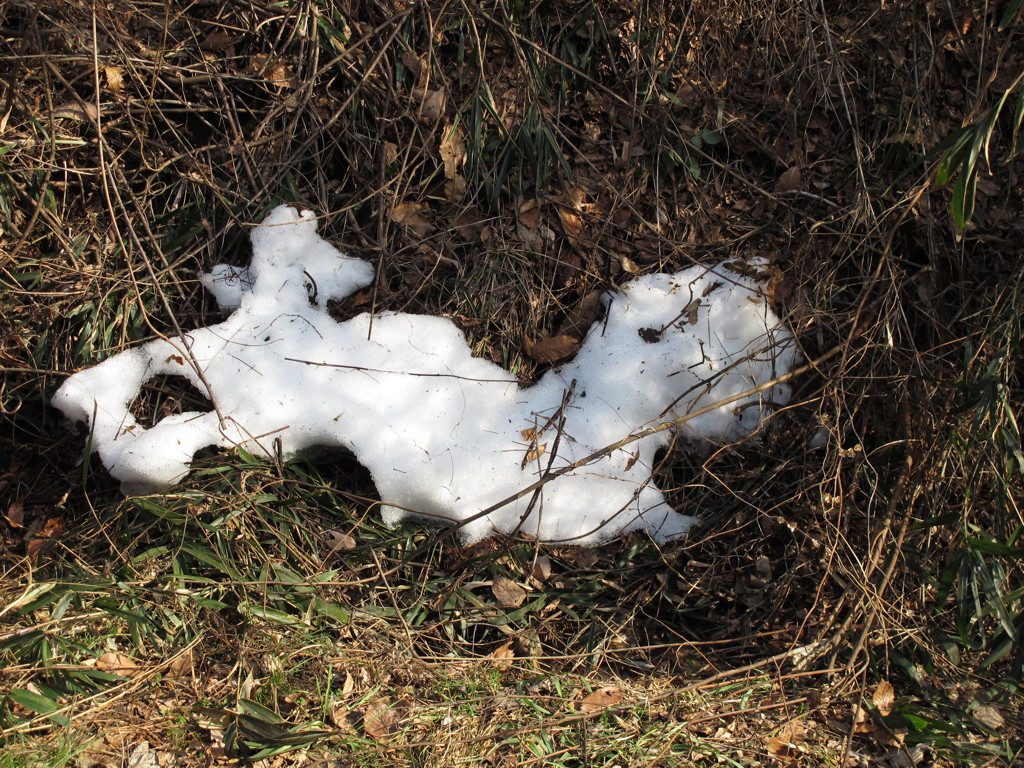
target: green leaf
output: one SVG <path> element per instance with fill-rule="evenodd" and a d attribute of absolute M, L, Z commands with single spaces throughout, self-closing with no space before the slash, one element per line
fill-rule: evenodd
<path fill-rule="evenodd" d="M 1005 30 L 1014 20 L 1021 7 L 1024 0 L 1011 0 L 1008 4 L 1005 12 L 999 23 L 998 28 L 1001 31 Z"/>
<path fill-rule="evenodd" d="M 9 698 L 21 706 L 37 714 L 48 716 L 50 720 L 63 726 L 69 725 L 71 721 L 63 714 L 51 714 L 62 708 L 58 703 L 48 698 L 24 689 L 12 689 L 8 695 Z"/>
<path fill-rule="evenodd" d="M 968 537 L 967 542 L 970 547 L 975 550 L 983 553 L 1014 558 L 1019 559 L 1024 558 L 1024 549 L 1015 548 L 999 542 L 980 538 Z"/>
<path fill-rule="evenodd" d="M 308 623 L 304 620 L 276 609 L 254 604 L 249 602 L 239 604 L 238 610 L 244 615 L 248 615 L 258 619 L 293 627 L 309 627 Z"/>

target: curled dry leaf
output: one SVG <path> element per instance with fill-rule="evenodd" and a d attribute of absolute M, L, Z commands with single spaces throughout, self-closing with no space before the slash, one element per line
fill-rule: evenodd
<path fill-rule="evenodd" d="M 349 534 L 334 530 L 329 530 L 327 535 L 329 550 L 326 557 L 329 557 L 337 552 L 351 550 L 356 547 L 356 540 Z"/>
<path fill-rule="evenodd" d="M 527 595 L 526 590 L 514 581 L 506 576 L 500 575 L 494 578 L 491 588 L 495 597 L 504 608 L 517 608 L 521 606 L 525 600 Z"/>
<path fill-rule="evenodd" d="M 168 671 L 168 676 L 172 679 L 179 679 L 192 676 L 194 665 L 194 654 L 192 648 L 175 657 L 170 664 Z"/>
<path fill-rule="evenodd" d="M 531 575 L 538 582 L 543 583 L 551 576 L 552 570 L 550 557 L 546 555 L 539 555 L 534 564 Z"/>
<path fill-rule="evenodd" d="M 215 30 L 208 35 L 199 42 L 199 47 L 203 52 L 215 54 L 222 53 L 229 47 L 236 42 L 235 36 L 223 30 Z"/>
<path fill-rule="evenodd" d="M 123 677 L 133 678 L 142 673 L 142 672 L 131 658 L 126 655 L 119 652 L 108 652 L 101 655 L 97 660 L 96 664 L 97 668 L 103 671 Z"/>
<path fill-rule="evenodd" d="M 602 290 L 592 290 L 583 297 L 572 309 L 567 315 L 559 331 L 559 335 L 567 335 L 580 338 L 584 337 L 592 324 L 596 321 L 600 314 L 602 307 Z"/>
<path fill-rule="evenodd" d="M 395 223 L 407 227 L 419 236 L 423 237 L 431 233 L 434 229 L 432 224 L 422 216 L 421 212 L 427 210 L 427 206 L 417 202 L 408 201 L 397 204 L 390 213 L 390 219 Z"/>
<path fill-rule="evenodd" d="M 624 693 L 616 687 L 612 686 L 607 686 L 598 689 L 589 694 L 582 699 L 579 706 L 580 711 L 585 714 L 590 714 L 602 711 L 609 707 L 614 706 L 622 702 L 624 698 Z"/>
<path fill-rule="evenodd" d="M 513 642 L 509 641 L 498 648 L 488 656 L 498 668 L 508 668 L 512 664 L 515 657 L 514 645 Z"/>
<path fill-rule="evenodd" d="M 538 362 L 545 363 L 555 362 L 572 356 L 577 352 L 581 344 L 580 339 L 567 335 L 561 334 L 535 342 L 525 336 L 523 340 L 523 347 L 527 355 Z"/>
<path fill-rule="evenodd" d="M 88 102 L 81 100 L 71 100 L 55 108 L 53 112 L 53 118 L 64 118 L 92 122 L 98 119 L 99 113 L 98 109 L 94 103 Z"/>
<path fill-rule="evenodd" d="M 427 123 L 434 123 L 443 115 L 447 101 L 447 94 L 443 87 L 437 90 L 416 87 L 411 92 L 413 99 L 419 103 L 417 114 L 421 121 Z"/>
<path fill-rule="evenodd" d="M 780 175 L 775 185 L 774 190 L 777 194 L 801 190 L 802 186 L 802 174 L 799 167 L 795 166 L 789 168 Z"/>
<path fill-rule="evenodd" d="M 887 681 L 883 679 L 876 687 L 872 696 L 872 701 L 879 711 L 882 716 L 887 716 L 892 713 L 894 704 L 895 694 L 893 686 Z"/>
<path fill-rule="evenodd" d="M 106 88 L 113 93 L 120 93 L 124 87 L 124 72 L 120 67 L 110 66 L 104 66 L 104 73 Z"/>
<path fill-rule="evenodd" d="M 781 762 L 787 763 L 793 761 L 803 751 L 800 745 L 806 740 L 806 730 L 800 721 L 794 721 L 785 725 L 778 734 L 770 739 L 767 744 L 767 750 L 770 755 Z"/>
<path fill-rule="evenodd" d="M 563 229 L 570 242 L 575 246 L 578 236 L 582 233 L 583 223 L 581 218 L 577 213 L 560 206 L 557 210 L 562 223 Z"/>
<path fill-rule="evenodd" d="M 1000 711 L 996 706 L 989 704 L 983 704 L 978 706 L 973 710 L 973 714 L 976 719 L 985 726 L 995 731 L 1002 729 L 1005 724 L 1005 720 Z"/>
<path fill-rule="evenodd" d="M 534 462 L 546 453 L 547 443 L 537 445 L 537 444 L 532 445 L 527 451 L 524 464 Z"/>
<path fill-rule="evenodd" d="M 9 505 L 6 516 L 8 524 L 13 528 L 20 528 L 24 527 L 24 499 L 17 499 Z"/>
<path fill-rule="evenodd" d="M 48 518 L 39 534 L 28 541 L 27 548 L 27 553 L 30 560 L 34 563 L 38 563 L 41 556 L 46 549 L 64 533 L 65 527 L 62 518 L 58 517 Z"/>
<path fill-rule="evenodd" d="M 363 715 L 363 728 L 366 733 L 377 741 L 383 743 L 389 742 L 391 738 L 398 730 L 405 717 L 407 705 L 401 701 L 393 704 L 386 698 L 370 703 L 366 708 Z"/>

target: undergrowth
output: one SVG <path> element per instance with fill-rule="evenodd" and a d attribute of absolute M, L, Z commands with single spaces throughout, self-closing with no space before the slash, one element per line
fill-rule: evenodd
<path fill-rule="evenodd" d="M 1024 592 L 1021 318 L 1022 258 L 1020 3 L 641 2 L 328 2 L 155 4 L 8 1 L 0 7 L 0 398 L 0 512 L 0 765 L 192 765 L 267 759 L 267 765 L 1020 765 Z M 523 339 L 547 336 L 593 290 L 707 259 L 766 259 L 771 298 L 815 366 L 755 444 L 664 456 L 660 481 L 675 506 L 704 519 L 693 537 L 664 547 L 634 535 L 591 550 L 508 538 L 465 547 L 434 528 L 382 525 L 370 478 L 348 455 L 270 462 L 209 451 L 172 494 L 125 498 L 47 403 L 66 375 L 144 340 L 205 324 L 214 313 L 195 276 L 217 262 L 245 263 L 247 228 L 282 201 L 316 209 L 325 236 L 378 267 L 375 286 L 332 310 L 340 320 L 371 309 L 443 314 L 464 328 L 473 350 L 531 382 L 545 366 L 525 353 Z M 191 395 L 157 381 L 135 407 L 153 419 Z"/>

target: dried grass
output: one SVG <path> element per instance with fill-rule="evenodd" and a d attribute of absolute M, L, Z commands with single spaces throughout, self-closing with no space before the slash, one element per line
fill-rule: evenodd
<path fill-rule="evenodd" d="M 1021 499 L 1020 233 L 1024 220 L 1018 161 L 1004 162 L 1009 133 L 998 130 L 973 225 L 958 233 L 948 214 L 949 192 L 932 185 L 929 151 L 1008 87 L 1024 63 L 985 5 L 767 2 L 479 4 L 344 3 L 149 5 L 9 2 L 0 9 L 0 152 L 0 365 L 3 375 L 1 594 L 16 608 L 3 613 L 1 689 L 52 694 L 84 735 L 100 733 L 116 716 L 130 745 L 143 733 L 175 752 L 217 758 L 217 727 L 200 727 L 199 705 L 224 711 L 252 696 L 296 722 L 326 724 L 343 759 L 420 763 L 705 765 L 717 759 L 844 765 L 848 756 L 906 766 L 930 757 L 905 745 L 919 738 L 939 763 L 1011 764 L 1020 751 Z M 476 353 L 504 363 L 526 382 L 539 373 L 522 340 L 552 334 L 591 290 L 707 258 L 762 256 L 771 260 L 772 290 L 809 359 L 840 350 L 804 378 L 759 445 L 665 456 L 662 481 L 679 507 L 707 518 L 699 537 L 664 549 L 633 537 L 593 552 L 502 540 L 466 551 L 413 529 L 386 530 L 376 522 L 371 484 L 353 463 L 279 466 L 212 454 L 178 495 L 123 502 L 101 472 L 75 465 L 81 449 L 56 422 L 46 400 L 65 374 L 146 338 L 203 323 L 208 309 L 194 274 L 218 260 L 245 261 L 245 227 L 282 200 L 321 211 L 325 234 L 380 268 L 374 289 L 334 309 L 340 318 L 370 308 L 446 314 L 465 328 Z M 138 657 L 146 673 L 125 683 L 70 684 L 68 673 L 115 646 Z M 6 698 L 4 727 L 52 744 L 51 721 Z M 527 611 L 496 605 L 487 585 L 500 575 L 528 586 Z M 362 718 L 385 697 L 411 710 L 387 737 Z M 589 689 L 611 685 L 624 693 L 623 704 L 588 714 L 573 708 Z M 880 680 L 896 686 L 897 714 L 864 713 Z M 171 682 L 161 681 L 168 664 L 194 645 L 203 657 Z M 810 730 L 779 744 L 767 738 L 798 715 Z M 39 533 L 55 518 L 65 533 L 42 540 Z M 533 578 L 538 558 L 550 559 L 552 576 Z M 828 430 L 823 448 L 807 447 L 818 430 Z"/>

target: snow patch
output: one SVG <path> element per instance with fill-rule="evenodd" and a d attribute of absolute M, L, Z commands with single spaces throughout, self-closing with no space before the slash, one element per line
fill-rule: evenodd
<path fill-rule="evenodd" d="M 127 494 L 165 490 L 188 474 L 194 453 L 207 446 L 238 447 L 259 455 L 292 454 L 314 446 L 344 446 L 370 471 L 382 499 L 384 520 L 392 524 L 411 514 L 462 525 L 460 536 L 469 543 L 497 532 L 523 532 L 543 540 L 591 543 L 631 530 L 644 529 L 660 540 L 682 535 L 696 520 L 672 510 L 651 478 L 655 453 L 672 439 L 669 430 L 654 433 L 574 468 L 482 517 L 479 513 L 515 495 L 537 481 L 635 433 L 764 384 L 789 370 L 797 358 L 791 336 L 770 310 L 755 281 L 721 266 L 640 277 L 604 297 L 607 319 L 591 328 L 576 357 L 524 390 L 507 370 L 472 355 L 461 330 L 445 318 L 385 312 L 337 323 L 325 312 L 328 300 L 343 298 L 373 282 L 372 265 L 346 256 L 318 236 L 314 214 L 281 205 L 252 231 L 253 258 L 247 269 L 218 265 L 201 279 L 223 308 L 236 310 L 224 322 L 128 350 L 68 378 L 52 401 L 72 421 L 89 425 L 93 448 Z M 779 385 L 707 412 L 678 427 L 686 438 L 725 443 L 753 433 L 774 405 L 788 401 L 788 388 Z M 146 381 L 161 374 L 183 375 L 215 405 L 213 411 L 170 414 L 148 429 L 137 423 L 128 408 Z"/>

